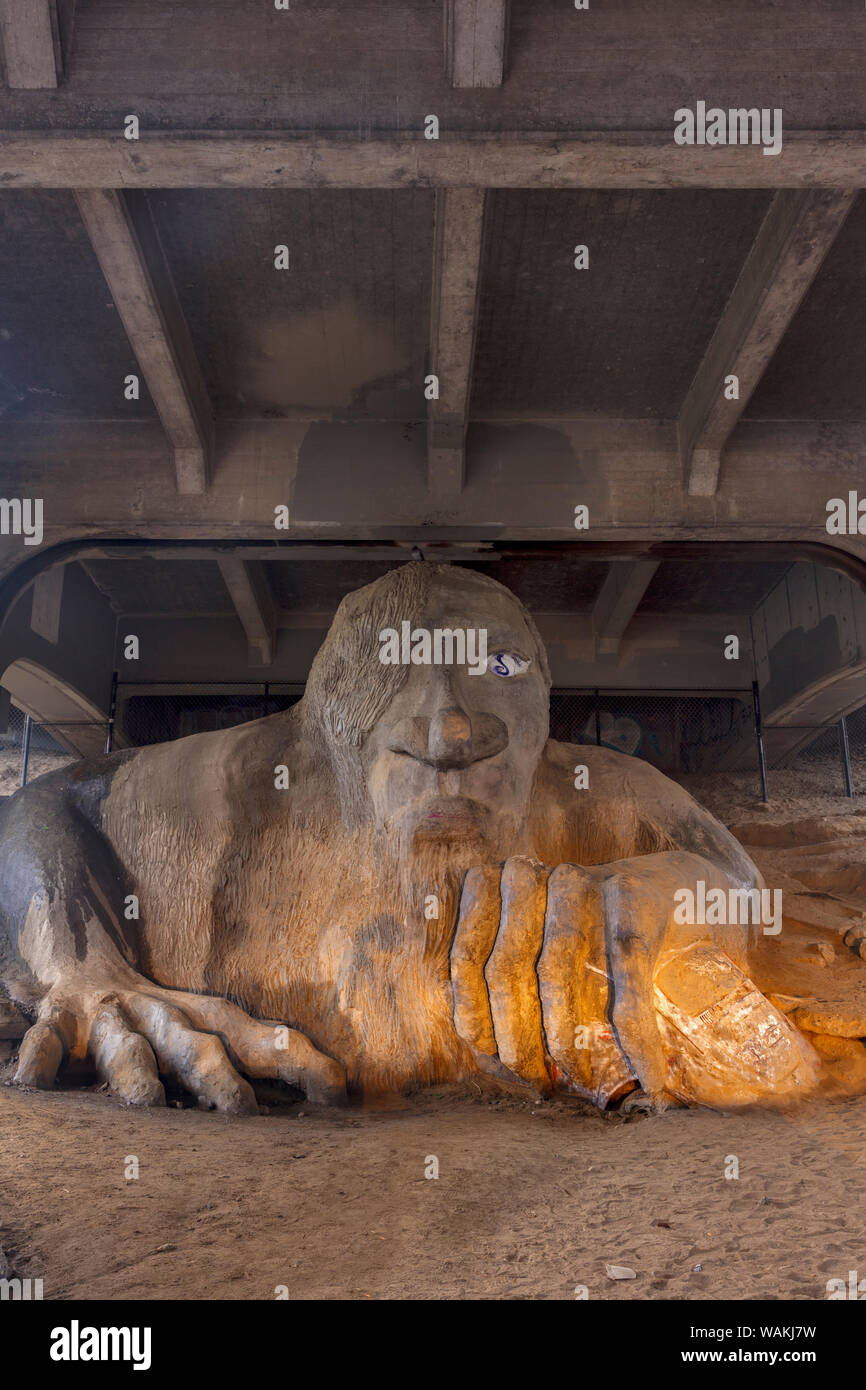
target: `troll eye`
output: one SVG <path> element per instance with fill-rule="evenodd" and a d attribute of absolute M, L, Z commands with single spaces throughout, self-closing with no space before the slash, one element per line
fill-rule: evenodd
<path fill-rule="evenodd" d="M 529 667 L 530 661 L 512 653 L 502 652 L 491 654 L 488 658 L 487 666 L 490 671 L 502 677 L 510 677 L 523 674 Z"/>

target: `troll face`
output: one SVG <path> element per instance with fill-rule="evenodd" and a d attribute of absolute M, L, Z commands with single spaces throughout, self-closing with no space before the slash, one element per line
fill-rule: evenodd
<path fill-rule="evenodd" d="M 548 736 L 549 671 L 543 645 L 528 613 L 510 593 L 484 576 L 446 566 L 417 563 L 406 567 L 347 597 L 312 670 L 307 692 L 323 711 L 324 732 L 338 776 L 346 821 L 366 822 L 409 851 L 429 843 L 489 858 L 510 853 L 525 818 L 538 764 Z M 402 631 L 413 635 L 392 653 L 385 653 L 385 635 Z M 481 670 L 477 652 L 487 653 Z"/>

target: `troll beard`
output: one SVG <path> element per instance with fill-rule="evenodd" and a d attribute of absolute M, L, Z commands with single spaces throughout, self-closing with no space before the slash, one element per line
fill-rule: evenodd
<path fill-rule="evenodd" d="M 449 961 L 464 874 L 472 866 L 499 863 L 514 853 L 532 852 L 526 841 L 524 807 L 491 813 L 478 803 L 467 803 L 464 816 L 452 797 L 440 823 L 430 817 L 431 802 L 397 812 L 386 825 L 376 824 L 362 778 L 337 778 L 339 807 L 319 801 L 316 824 L 298 825 L 294 851 L 293 905 L 287 926 L 273 942 L 267 965 L 272 988 L 258 1006 L 269 1016 L 287 1016 L 319 1046 L 345 1064 L 350 1085 L 368 1095 L 451 1079 L 478 1070 L 454 1027 Z M 281 859 L 287 851 L 284 827 L 276 853 Z M 345 755 L 338 762 L 345 774 L 351 759 Z M 272 883 L 284 877 L 274 868 Z"/>
<path fill-rule="evenodd" d="M 359 828 L 331 848 L 332 890 L 321 921 L 318 957 L 323 978 L 336 1006 L 331 1016 L 332 1036 L 320 1042 L 346 1065 L 350 1085 L 369 1096 L 457 1078 L 477 1070 L 470 1053 L 454 1029 L 449 956 L 456 927 L 463 879 L 470 866 L 500 862 L 515 846 L 488 842 L 480 835 L 427 834 L 407 819 L 398 829 Z"/>

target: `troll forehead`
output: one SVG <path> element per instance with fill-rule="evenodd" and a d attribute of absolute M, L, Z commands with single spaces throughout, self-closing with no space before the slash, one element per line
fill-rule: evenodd
<path fill-rule="evenodd" d="M 326 734 L 339 742 L 359 745 L 407 680 L 408 668 L 401 665 L 384 665 L 378 660 L 379 634 L 384 628 L 399 628 L 403 621 L 415 622 L 429 615 L 438 594 L 451 599 L 459 589 L 476 612 L 482 626 L 489 608 L 491 623 L 500 629 L 507 613 L 509 621 L 519 621 L 525 626 L 534 648 L 531 654 L 547 687 L 551 680 L 544 645 L 527 610 L 511 591 L 486 575 L 441 564 L 413 562 L 392 571 L 346 597 L 339 605 L 330 629 L 312 665 L 305 698 L 319 711 Z"/>

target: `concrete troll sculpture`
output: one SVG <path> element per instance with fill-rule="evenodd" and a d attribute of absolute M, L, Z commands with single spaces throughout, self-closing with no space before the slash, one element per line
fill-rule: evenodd
<path fill-rule="evenodd" d="M 587 1096 L 602 1106 L 633 1091 L 647 1107 L 679 1102 L 726 1106 L 802 1096 L 834 1082 L 833 1064 L 755 984 L 749 954 L 762 936 L 777 934 L 757 868 L 732 835 L 684 791 L 647 764 L 608 749 L 556 743 L 548 738 L 549 665 L 529 614 L 508 590 L 476 572 L 420 562 L 397 569 L 344 599 L 312 668 L 304 698 L 293 709 L 239 727 L 115 754 L 42 777 L 9 799 L 0 814 L 0 975 L 5 1036 L 21 1038 L 15 1081 L 50 1088 L 63 1068 L 95 1070 L 125 1103 L 161 1105 L 164 1079 L 180 1085 L 205 1107 L 238 1114 L 257 1108 L 251 1078 L 279 1078 L 322 1103 L 487 1073 L 507 1085 Z"/>

